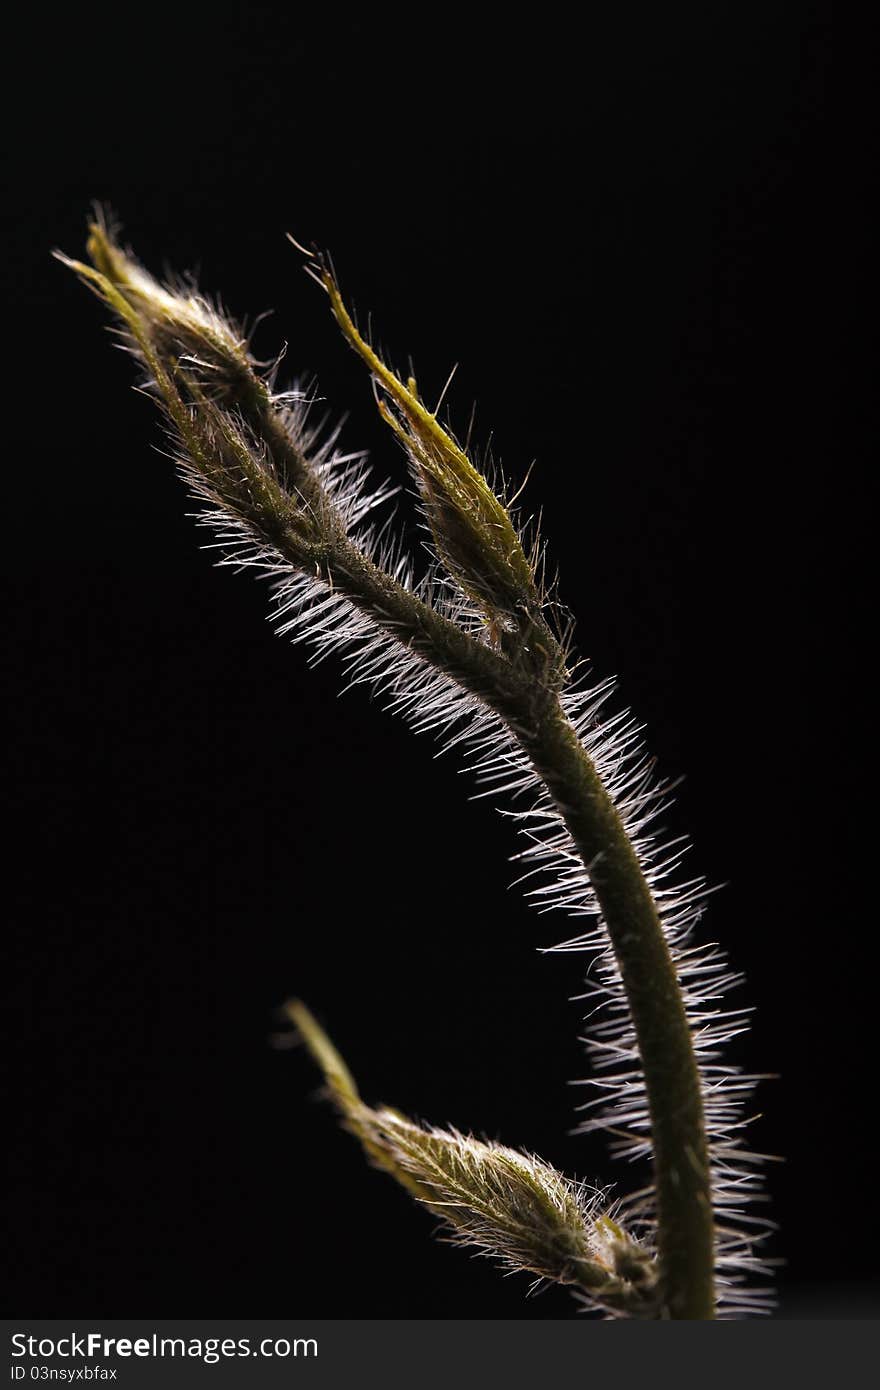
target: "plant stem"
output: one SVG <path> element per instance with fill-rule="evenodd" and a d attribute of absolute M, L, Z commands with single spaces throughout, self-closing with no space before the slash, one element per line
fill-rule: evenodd
<path fill-rule="evenodd" d="M 396 637 L 493 707 L 509 726 L 548 789 L 576 845 L 595 892 L 623 979 L 643 1068 L 650 1113 L 657 1200 L 659 1262 L 669 1315 L 680 1320 L 714 1318 L 714 1235 L 708 1159 L 699 1076 L 680 986 L 651 892 L 635 852 L 612 801 L 555 696 L 536 699 L 535 687 L 515 679 L 508 664 L 388 577 L 348 542 L 341 542 L 326 558 L 327 573 L 336 587 Z"/>
<path fill-rule="evenodd" d="M 612 801 L 557 700 L 541 720 L 535 735 L 520 740 L 549 790 L 581 856 L 597 898 L 623 980 L 642 1063 L 649 1106 L 657 1198 L 658 1246 L 661 1282 L 672 1319 L 710 1319 L 714 1317 L 714 1234 L 708 1154 L 699 1076 L 679 981 L 644 873 Z"/>
<path fill-rule="evenodd" d="M 516 671 L 510 662 L 448 620 L 377 567 L 339 528 L 320 563 L 327 580 L 388 632 L 488 704 L 505 721 L 546 786 L 578 850 L 599 904 L 623 980 L 644 1073 L 650 1116 L 656 1189 L 660 1275 L 669 1315 L 677 1320 L 714 1318 L 714 1232 L 708 1155 L 699 1075 L 681 989 L 652 894 L 632 844 L 613 803 L 556 696 Z M 260 403 L 257 410 L 262 435 L 288 476 L 302 473 L 304 466 L 271 409 Z"/>
<path fill-rule="evenodd" d="M 408 446 L 423 485 L 447 487 L 432 523 L 439 550 L 456 582 L 492 619 L 498 614 L 514 620 L 510 632 L 502 623 L 492 640 L 483 642 L 388 574 L 348 535 L 343 517 L 232 329 L 192 300 L 174 298 L 125 258 L 100 225 L 93 227 L 90 248 L 98 270 L 67 260 L 119 316 L 160 391 L 167 412 L 212 504 L 229 511 L 295 570 L 321 579 L 393 639 L 477 698 L 502 720 L 544 783 L 578 851 L 598 902 L 622 980 L 645 1080 L 657 1195 L 658 1264 L 664 1311 L 674 1320 L 714 1318 L 714 1235 L 709 1162 L 699 1073 L 680 983 L 648 881 L 616 807 L 560 703 L 558 692 L 566 677 L 564 651 L 544 621 L 534 575 L 505 509 L 459 447 L 425 409 L 412 384 L 404 388 L 358 334 L 323 263 L 321 278 L 344 332 L 403 413 L 403 424 L 383 413 Z M 203 345 L 212 379 L 208 397 L 183 363 L 193 363 L 193 341 Z M 273 464 L 270 470 L 237 431 L 241 419 Z M 234 419 L 214 405 L 222 396 Z"/>

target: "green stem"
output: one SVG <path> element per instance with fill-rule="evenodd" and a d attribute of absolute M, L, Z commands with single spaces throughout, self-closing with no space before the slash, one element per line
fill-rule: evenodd
<path fill-rule="evenodd" d="M 378 568 L 347 535 L 341 518 L 309 463 L 290 436 L 268 390 L 234 340 L 221 336 L 208 342 L 231 400 L 272 454 L 277 474 L 263 474 L 249 454 L 236 457 L 230 482 L 232 506 L 298 570 L 319 576 L 369 617 L 371 621 L 485 703 L 504 721 L 546 786 L 578 850 L 595 892 L 621 973 L 644 1072 L 650 1116 L 658 1206 L 658 1251 L 661 1282 L 668 1314 L 675 1319 L 708 1319 L 714 1316 L 713 1272 L 714 1240 L 708 1157 L 699 1078 L 681 990 L 650 888 L 616 809 L 560 704 L 556 691 L 563 663 L 528 666 L 467 633 Z M 161 391 L 170 416 L 197 464 L 201 460 L 212 485 L 216 468 L 205 456 L 197 426 L 178 391 L 179 351 L 192 351 L 186 340 L 176 345 L 173 299 L 138 272 L 135 281 L 125 259 L 97 226 L 89 246 L 101 270 L 68 261 L 125 321 Z M 405 393 L 407 408 L 425 431 L 436 431 L 435 422 L 368 349 L 348 321 L 348 339 L 356 338 L 373 371 Z M 455 460 L 466 473 L 472 465 L 458 449 Z M 199 328 L 184 316 L 184 338 Z M 170 338 L 172 363 L 166 367 L 164 345 Z M 540 652 L 541 634 L 534 630 L 535 645 Z M 235 452 L 236 442 L 231 435 L 225 443 Z M 208 408 L 196 391 L 195 405 Z"/>
<path fill-rule="evenodd" d="M 677 1319 L 714 1318 L 714 1231 L 708 1154 L 699 1075 L 681 989 L 652 894 L 637 856 L 616 809 L 557 698 L 514 669 L 509 661 L 466 633 L 378 568 L 338 527 L 320 566 L 327 580 L 373 620 L 435 667 L 486 702 L 506 723 L 547 788 L 577 848 L 596 895 L 622 977 L 644 1073 L 650 1117 L 656 1187 L 660 1276 L 670 1317 Z M 271 407 L 257 406 L 261 432 L 288 476 L 310 472 Z"/>
<path fill-rule="evenodd" d="M 708 1154 L 698 1070 L 680 986 L 651 892 L 636 854 L 611 799 L 576 734 L 557 702 L 546 714 L 534 736 L 521 740 L 537 772 L 542 777 L 577 847 L 593 886 L 621 973 L 641 1059 L 649 1105 L 656 1186 L 660 1275 L 670 1317 L 677 1319 L 710 1319 L 714 1317 L 714 1232 Z"/>
<path fill-rule="evenodd" d="M 514 683 L 509 664 L 422 603 L 355 551 L 355 557 L 337 552 L 327 563 L 335 584 L 376 621 L 434 665 L 491 705 L 505 720 L 546 785 L 574 841 L 594 888 L 620 969 L 642 1061 L 651 1120 L 657 1200 L 659 1263 L 670 1317 L 682 1319 L 708 1319 L 714 1317 L 714 1235 L 708 1159 L 699 1076 L 680 986 L 651 892 L 635 852 L 612 801 L 557 700 L 536 702 L 534 692 Z"/>

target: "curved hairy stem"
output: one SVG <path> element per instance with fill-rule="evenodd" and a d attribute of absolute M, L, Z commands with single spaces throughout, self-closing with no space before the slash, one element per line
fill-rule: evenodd
<path fill-rule="evenodd" d="M 596 894 L 622 976 L 643 1067 L 650 1112 L 657 1199 L 657 1240 L 662 1284 L 672 1318 L 705 1319 L 714 1317 L 714 1227 L 710 1187 L 710 1170 L 699 1074 L 680 986 L 655 903 L 636 854 L 614 806 L 568 720 L 558 706 L 548 709 L 534 736 L 523 738 L 523 746 L 546 784 L 580 854 Z"/>
<path fill-rule="evenodd" d="M 653 898 L 637 856 L 612 801 L 557 698 L 516 675 L 510 665 L 380 570 L 351 543 L 340 538 L 323 559 L 327 579 L 389 632 L 484 701 L 502 718 L 545 784 L 576 845 L 599 902 L 623 980 L 643 1066 L 650 1111 L 657 1195 L 657 1241 L 661 1278 L 671 1317 L 684 1319 L 713 1318 L 714 1227 L 710 1191 L 710 1171 L 698 1069 L 678 979 Z"/>
<path fill-rule="evenodd" d="M 120 317 L 133 348 L 149 372 L 183 450 L 185 475 L 226 526 L 234 526 L 259 548 L 257 563 L 274 574 L 290 571 L 322 585 L 332 601 L 343 599 L 388 639 L 478 700 L 502 722 L 544 786 L 573 842 L 595 894 L 621 976 L 644 1076 L 655 1171 L 659 1286 L 665 1313 L 676 1320 L 714 1317 L 714 1233 L 709 1155 L 697 1058 L 678 974 L 645 870 L 614 801 L 562 704 L 560 693 L 568 678 L 562 647 L 545 618 L 546 605 L 507 509 L 419 398 L 414 381 L 402 384 L 360 336 L 323 261 L 314 262 L 343 331 L 385 394 L 379 408 L 407 449 L 438 554 L 486 629 L 465 625 L 394 576 L 358 541 L 297 430 L 225 320 L 199 299 L 165 291 L 117 247 L 101 225 L 93 228 L 90 249 L 96 268 L 70 262 Z"/>

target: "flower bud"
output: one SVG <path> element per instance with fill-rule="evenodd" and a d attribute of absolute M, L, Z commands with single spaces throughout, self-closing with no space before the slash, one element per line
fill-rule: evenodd
<path fill-rule="evenodd" d="M 564 676 L 564 655 L 543 614 L 544 604 L 535 573 L 508 509 L 460 446 L 422 402 L 412 377 L 405 386 L 361 336 L 343 302 L 334 277 L 320 261 L 318 279 L 330 298 L 332 310 L 347 341 L 365 362 L 382 394 L 378 409 L 406 449 L 440 560 L 460 588 L 484 615 L 490 638 L 512 661 L 539 674 L 550 685 L 559 684 Z"/>
<path fill-rule="evenodd" d="M 118 242 L 114 231 L 102 215 L 90 224 L 87 249 L 94 266 L 117 290 L 138 315 L 159 356 L 181 361 L 207 392 L 250 396 L 265 389 L 255 373 L 246 338 L 234 323 L 191 286 L 165 287 L 146 271 Z"/>
<path fill-rule="evenodd" d="M 452 1130 L 417 1124 L 389 1107 L 370 1108 L 362 1102 L 350 1072 L 329 1039 L 303 1004 L 293 1000 L 284 1010 L 321 1068 L 331 1096 L 349 1129 L 358 1137 L 374 1164 L 394 1176 L 414 1197 L 440 1217 L 456 1242 L 494 1257 L 510 1270 L 530 1272 L 540 1278 L 575 1287 L 593 1302 L 622 1313 L 638 1311 L 640 1317 L 651 1317 L 656 1303 L 656 1273 L 653 1258 L 602 1211 L 603 1193 L 567 1178 L 535 1156 Z"/>

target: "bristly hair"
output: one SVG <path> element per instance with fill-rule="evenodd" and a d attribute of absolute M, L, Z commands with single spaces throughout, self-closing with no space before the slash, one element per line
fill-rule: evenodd
<path fill-rule="evenodd" d="M 368 685 L 416 731 L 434 734 L 444 750 L 458 748 L 477 779 L 479 796 L 490 796 L 517 824 L 528 845 L 519 855 L 528 896 L 538 909 L 586 919 L 585 929 L 550 950 L 585 952 L 590 958 L 586 995 L 592 1004 L 585 1038 L 595 1075 L 583 1083 L 598 1093 L 585 1103 L 580 1131 L 605 1130 L 617 1157 L 638 1161 L 652 1156 L 651 1124 L 644 1076 L 621 974 L 589 874 L 561 813 L 507 723 L 474 693 L 416 651 L 389 613 L 381 617 L 335 586 L 318 567 L 297 567 L 279 550 L 257 513 L 238 506 L 238 492 L 220 487 L 192 450 L 176 416 L 171 423 L 180 473 L 200 505 L 199 522 L 213 530 L 219 564 L 256 570 L 273 584 L 273 621 L 281 634 L 309 646 L 313 663 L 333 653 L 340 657 L 349 686 Z M 685 878 L 680 869 L 688 844 L 664 839 L 656 824 L 668 803 L 669 787 L 657 784 L 633 717 L 611 708 L 612 680 L 589 684 L 586 664 L 571 667 L 567 633 L 559 639 L 560 703 L 613 802 L 654 898 L 681 988 L 700 1075 L 717 1231 L 718 1310 L 723 1317 L 765 1312 L 772 1306 L 769 1291 L 750 1282 L 768 1269 L 759 1246 L 770 1223 L 748 1210 L 761 1197 L 760 1158 L 743 1141 L 747 1103 L 757 1079 L 724 1062 L 722 1046 L 747 1028 L 748 1008 L 724 1006 L 725 994 L 742 980 L 717 945 L 694 940 L 708 890 L 702 878 Z M 394 427 L 419 471 L 420 499 L 429 525 L 440 508 L 445 539 L 425 573 L 418 576 L 389 524 L 375 518 L 395 489 L 370 489 L 365 456 L 341 451 L 338 432 L 312 426 L 309 392 L 274 393 L 274 375 L 263 387 L 294 455 L 306 462 L 350 541 L 385 574 L 435 612 L 488 645 L 499 640 L 486 621 L 486 592 L 504 615 L 525 615 L 531 631 L 560 632 L 560 610 L 537 585 L 533 594 L 517 554 L 529 552 L 533 576 L 535 548 L 519 531 L 513 563 L 509 546 L 485 573 L 474 580 L 466 521 L 454 529 L 451 560 L 447 512 L 456 499 L 458 456 L 430 435 L 417 411 L 420 399 L 393 376 L 354 330 L 355 345 L 388 373 L 379 383 L 393 396 Z M 273 466 L 239 402 L 224 410 L 211 399 L 220 432 L 236 455 L 239 474 L 248 480 L 250 456 L 255 472 L 272 476 Z M 193 295 L 189 302 L 208 318 L 223 369 L 234 375 L 243 351 L 241 333 L 205 300 Z M 655 1216 L 653 1188 L 647 1186 L 623 1201 L 649 1244 Z M 219 369 L 203 352 L 179 355 L 184 370 L 215 385 Z M 127 330 L 128 346 L 145 362 L 144 346 Z M 489 507 L 480 493 L 475 505 Z"/>

